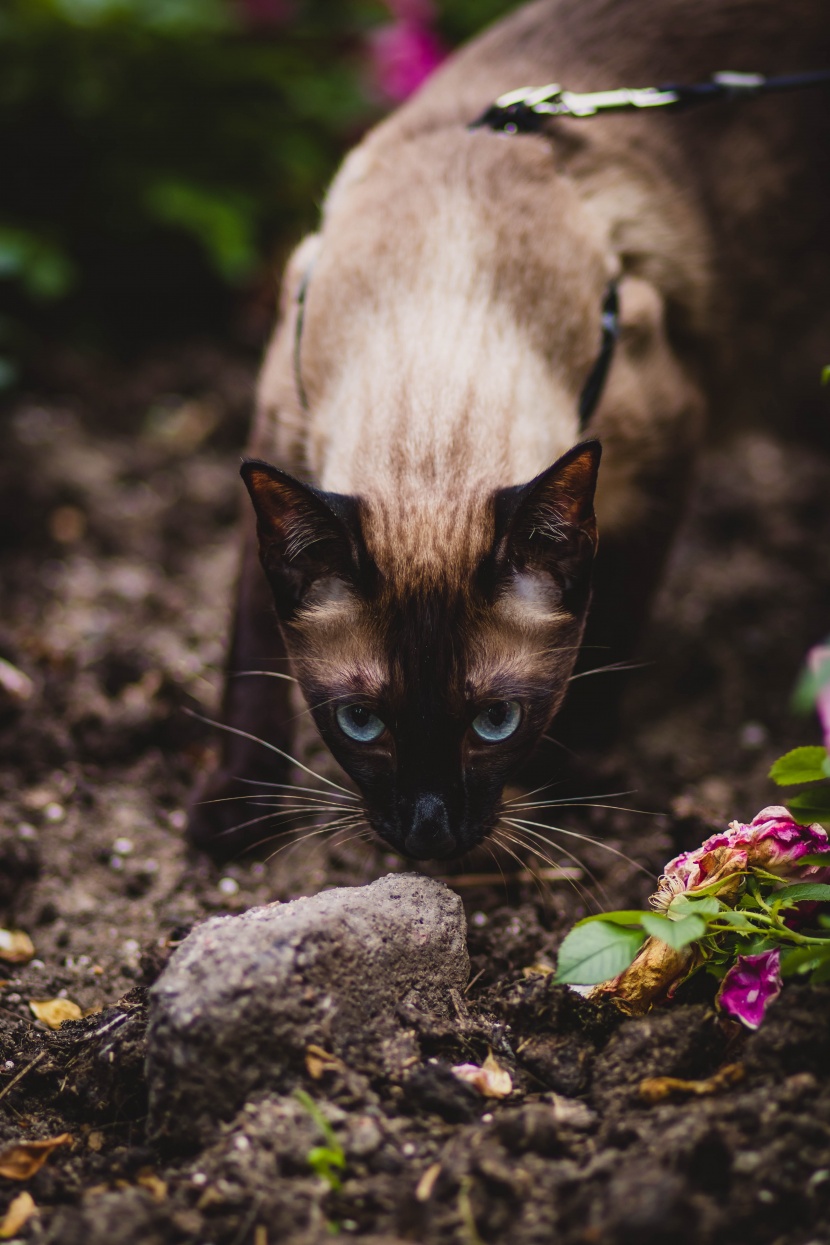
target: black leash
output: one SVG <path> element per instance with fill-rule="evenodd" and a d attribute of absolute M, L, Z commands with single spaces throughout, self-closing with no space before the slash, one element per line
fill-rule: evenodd
<path fill-rule="evenodd" d="M 719 100 L 744 100 L 761 94 L 794 90 L 830 84 L 830 69 L 769 77 L 758 74 L 725 71 L 713 74 L 709 80 L 695 84 L 621 89 L 581 94 L 568 91 L 555 83 L 540 87 L 524 87 L 501 96 L 468 128 L 473 129 L 485 127 L 497 132 L 508 134 L 539 132 L 549 118 L 566 116 L 582 119 L 603 113 L 632 112 L 660 108 L 676 111 Z"/>

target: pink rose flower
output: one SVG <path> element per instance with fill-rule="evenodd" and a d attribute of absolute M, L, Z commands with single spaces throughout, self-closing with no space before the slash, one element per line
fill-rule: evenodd
<path fill-rule="evenodd" d="M 717 998 L 718 1005 L 722 1011 L 740 1021 L 748 1028 L 754 1030 L 761 1024 L 767 1007 L 780 993 L 782 986 L 780 967 L 780 948 L 775 949 L 757 955 L 739 956 L 734 966 L 730 968 L 723 980 Z"/>

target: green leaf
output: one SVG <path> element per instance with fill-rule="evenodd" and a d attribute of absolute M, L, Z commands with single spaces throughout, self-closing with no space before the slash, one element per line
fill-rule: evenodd
<path fill-rule="evenodd" d="M 674 920 L 691 915 L 698 915 L 702 917 L 714 916 L 719 914 L 724 905 L 714 896 L 704 896 L 697 898 L 681 892 L 672 899 L 667 910 L 669 916 Z"/>
<path fill-rule="evenodd" d="M 830 963 L 830 939 L 828 939 L 826 948 L 818 946 L 812 946 L 787 949 L 782 952 L 780 964 L 782 976 L 787 977 L 800 973 L 809 972 L 826 964 Z"/>
<path fill-rule="evenodd" d="M 704 936 L 708 927 L 702 916 L 691 915 L 675 920 L 653 913 L 643 915 L 642 925 L 647 932 L 675 950 L 679 950 Z"/>
<path fill-rule="evenodd" d="M 585 985 L 593 985 L 612 979 L 622 972 L 631 964 L 645 939 L 645 932 L 641 929 L 627 929 L 610 921 L 599 920 L 574 927 L 565 938 L 559 950 L 557 970 L 555 977 L 556 982 Z"/>
<path fill-rule="evenodd" d="M 788 800 L 787 805 L 796 822 L 803 825 L 808 825 L 814 822 L 830 822 L 830 785 L 800 793 Z"/>
<path fill-rule="evenodd" d="M 147 210 L 159 220 L 188 232 L 202 245 L 219 273 L 231 281 L 243 277 L 252 270 L 256 257 L 254 234 L 254 209 L 251 201 L 242 196 L 221 192 L 193 183 L 181 181 L 162 181 L 149 186 L 145 196 Z"/>
<path fill-rule="evenodd" d="M 648 911 L 634 910 L 618 910 L 616 911 L 599 913 L 583 918 L 575 924 L 575 928 L 599 921 L 603 921 L 622 926 L 642 926 L 642 917 L 649 915 Z"/>
<path fill-rule="evenodd" d="M 821 780 L 826 776 L 823 768 L 827 755 L 827 749 L 818 746 L 796 748 L 778 759 L 772 766 L 768 776 L 779 785 L 784 786 Z"/>
<path fill-rule="evenodd" d="M 801 902 L 814 901 L 825 902 L 830 901 L 830 884 L 822 883 L 805 882 L 791 885 L 773 893 L 772 899 L 778 907 L 791 907 Z"/>
<path fill-rule="evenodd" d="M 811 984 L 823 984 L 830 981 L 830 955 L 824 961 L 813 970 L 810 980 Z"/>

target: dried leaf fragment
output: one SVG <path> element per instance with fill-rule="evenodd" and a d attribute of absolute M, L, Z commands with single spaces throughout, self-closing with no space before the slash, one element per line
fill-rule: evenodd
<path fill-rule="evenodd" d="M 155 1201 L 161 1203 L 166 1199 L 168 1187 L 166 1182 L 150 1169 L 144 1168 L 139 1171 L 137 1178 L 137 1184 L 141 1187 L 149 1191 Z"/>
<path fill-rule="evenodd" d="M 309 1074 L 314 1080 L 320 1080 L 326 1072 L 340 1070 L 345 1067 L 343 1061 L 320 1046 L 312 1044 L 307 1047 L 305 1059 L 306 1067 Z"/>
<path fill-rule="evenodd" d="M 55 1149 L 62 1146 L 71 1144 L 73 1139 L 70 1133 L 64 1133 L 56 1137 L 35 1141 L 24 1141 L 15 1143 L 0 1150 L 0 1175 L 7 1179 L 18 1180 L 28 1180 L 37 1173 Z"/>
<path fill-rule="evenodd" d="M 708 1096 L 721 1092 L 742 1080 L 746 1072 L 742 1063 L 732 1063 L 725 1066 L 712 1076 L 701 1080 L 688 1080 L 672 1077 L 662 1077 L 648 1078 L 642 1081 L 639 1087 L 639 1096 L 643 1101 L 653 1104 L 664 1100 L 674 1094 L 689 1096 Z"/>
<path fill-rule="evenodd" d="M 0 1225 L 0 1239 L 6 1240 L 15 1236 L 31 1218 L 39 1213 L 36 1205 L 32 1197 L 27 1191 L 23 1191 L 12 1200 Z"/>
<path fill-rule="evenodd" d="M 441 1172 L 441 1164 L 437 1162 L 428 1166 L 421 1176 L 416 1187 L 415 1196 L 417 1201 L 422 1202 L 428 1201 L 431 1196 L 438 1178 Z"/>
<path fill-rule="evenodd" d="M 24 931 L 0 929 L 0 959 L 8 963 L 27 963 L 35 956 L 35 948 L 29 936 Z"/>
<path fill-rule="evenodd" d="M 29 1007 L 36 1018 L 52 1030 L 58 1030 L 65 1021 L 82 1019 L 84 1013 L 77 1003 L 65 998 L 54 998 L 45 1000 L 29 1000 Z"/>
<path fill-rule="evenodd" d="M 464 1064 L 455 1066 L 451 1069 L 459 1079 L 473 1086 L 482 1096 L 496 1099 L 505 1098 L 512 1092 L 512 1081 L 509 1071 L 501 1066 L 491 1053 L 480 1067 L 474 1064 Z"/>

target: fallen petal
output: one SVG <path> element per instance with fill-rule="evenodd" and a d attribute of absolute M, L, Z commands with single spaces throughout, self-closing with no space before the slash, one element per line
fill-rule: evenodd
<path fill-rule="evenodd" d="M 499 1099 L 507 1097 L 512 1091 L 512 1080 L 509 1072 L 500 1066 L 491 1054 L 482 1066 L 471 1064 L 462 1064 L 452 1068 L 453 1073 L 461 1080 L 473 1086 L 482 1096 Z"/>
<path fill-rule="evenodd" d="M 27 1180 L 37 1173 L 55 1149 L 72 1143 L 73 1137 L 68 1133 L 63 1133 L 57 1137 L 36 1141 L 26 1141 L 15 1143 L 0 1150 L 0 1176 L 13 1180 Z"/>
<path fill-rule="evenodd" d="M 16 930 L 0 929 L 0 960 L 10 963 L 27 963 L 35 956 L 35 948 L 29 936 L 22 931 Z"/>
<path fill-rule="evenodd" d="M 46 1000 L 29 1000 L 29 1006 L 34 1016 L 52 1030 L 58 1030 L 65 1021 L 82 1019 L 84 1014 L 79 1005 L 71 1000 L 63 998 L 55 998 Z"/>
<path fill-rule="evenodd" d="M 716 1001 L 722 1011 L 740 1021 L 748 1028 L 755 1030 L 761 1024 L 767 1007 L 780 993 L 782 985 L 780 970 L 780 949 L 776 948 L 760 954 L 749 956 L 739 956 L 735 964 L 727 973 L 721 985 Z"/>
<path fill-rule="evenodd" d="M 15 1237 L 18 1233 L 32 1217 L 38 1214 L 38 1209 L 32 1197 L 27 1191 L 23 1191 L 12 1200 L 0 1225 L 0 1239 L 6 1240 Z"/>

